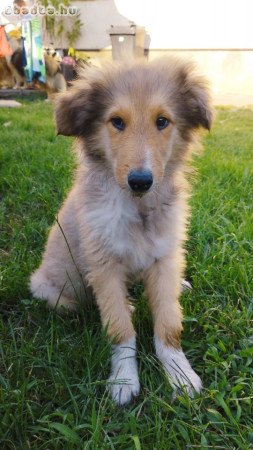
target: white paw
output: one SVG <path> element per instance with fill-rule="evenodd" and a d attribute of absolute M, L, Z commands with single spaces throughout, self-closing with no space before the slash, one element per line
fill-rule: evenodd
<path fill-rule="evenodd" d="M 171 385 L 172 383 L 173 389 L 173 396 L 176 397 L 178 393 L 180 395 L 184 393 L 187 393 L 189 397 L 193 398 L 195 393 L 200 393 L 202 389 L 202 383 L 200 378 L 192 368 L 191 368 L 187 371 L 185 370 L 182 374 L 178 374 L 178 373 L 173 377 L 172 377 L 170 371 L 169 374 L 169 378 L 172 378 Z"/>
<path fill-rule="evenodd" d="M 200 378 L 191 367 L 189 362 L 184 354 L 182 350 L 178 350 L 171 347 L 165 346 L 163 342 L 157 338 L 155 338 L 155 344 L 156 352 L 158 357 L 162 363 L 165 370 L 168 376 L 170 382 L 174 390 L 174 396 L 178 393 L 186 392 L 190 397 L 194 397 L 194 392 L 200 393 L 202 387 L 202 383 Z"/>
<path fill-rule="evenodd" d="M 139 382 L 138 375 L 132 376 L 127 378 L 119 376 L 115 379 L 113 373 L 108 380 L 108 387 L 110 391 L 112 398 L 117 404 L 121 406 L 130 402 L 134 397 L 138 396 L 140 390 L 140 386 Z"/>
<path fill-rule="evenodd" d="M 111 374 L 108 380 L 108 388 L 114 401 L 120 405 L 128 404 L 133 398 L 139 394 L 140 387 L 137 368 L 135 338 L 132 338 L 128 341 L 118 345 L 113 345 L 112 366 Z"/>
<path fill-rule="evenodd" d="M 33 297 L 43 300 L 47 301 L 48 306 L 53 309 L 56 309 L 61 315 L 68 311 L 76 311 L 78 307 L 78 303 L 73 299 L 71 299 L 63 295 L 59 289 L 54 285 L 50 279 L 46 277 L 40 269 L 39 269 L 32 274 L 30 282 L 30 289 Z"/>
<path fill-rule="evenodd" d="M 181 292 L 187 291 L 188 290 L 192 290 L 192 286 L 191 285 L 187 280 L 183 279 L 182 278 L 181 285 Z"/>

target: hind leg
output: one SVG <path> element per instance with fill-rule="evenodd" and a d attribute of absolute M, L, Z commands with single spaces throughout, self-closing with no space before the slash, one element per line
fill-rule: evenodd
<path fill-rule="evenodd" d="M 30 282 L 30 289 L 34 297 L 46 300 L 50 308 L 62 309 L 66 308 L 70 310 L 76 309 L 77 305 L 77 300 L 81 299 L 82 278 L 78 271 L 77 266 L 78 261 L 77 254 L 78 243 L 76 239 L 77 232 L 72 210 L 71 198 L 67 200 L 59 214 L 57 222 L 52 227 L 50 231 L 40 267 L 32 274 Z M 71 216 L 71 223 L 67 220 Z M 73 262 L 75 257 L 76 264 Z"/>
<path fill-rule="evenodd" d="M 35 271 L 31 277 L 30 284 L 30 288 L 31 292 L 34 297 L 39 299 L 46 300 L 50 308 L 59 310 L 67 309 L 71 311 L 76 311 L 78 304 L 74 299 L 69 297 L 65 294 L 64 290 L 66 283 L 59 289 L 47 275 L 43 273 L 43 269 L 39 269 Z"/>

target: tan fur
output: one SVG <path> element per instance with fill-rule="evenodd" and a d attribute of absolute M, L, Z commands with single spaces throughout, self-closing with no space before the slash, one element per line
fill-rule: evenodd
<path fill-rule="evenodd" d="M 0 57 L 0 89 L 5 89 L 12 88 L 14 85 L 15 84 L 14 77 L 11 70 L 10 65 L 8 65 L 8 63 L 5 57 Z"/>
<path fill-rule="evenodd" d="M 31 289 L 34 296 L 45 298 L 52 307 L 70 304 L 71 309 L 76 301 L 84 297 L 86 284 L 92 286 L 101 315 L 103 326 L 108 326 L 108 335 L 118 342 L 125 342 L 135 334 L 127 301 L 127 284 L 136 279 L 143 279 L 153 316 L 155 336 L 167 346 L 180 347 L 180 336 L 182 328 L 182 313 L 179 303 L 180 285 L 185 264 L 183 248 L 188 213 L 187 206 L 187 185 L 185 180 L 184 169 L 196 131 L 201 127 L 209 129 L 211 124 L 211 113 L 205 81 L 195 73 L 195 67 L 174 59 L 118 65 L 113 64 L 100 69 L 85 69 L 69 91 L 59 95 L 56 104 L 56 118 L 58 133 L 77 136 L 78 170 L 74 185 L 59 213 L 58 220 L 61 226 L 56 223 L 51 230 L 41 265 L 31 278 Z M 132 169 L 141 169 L 149 166 L 155 180 L 151 191 L 142 196 L 134 196 L 127 183 L 127 176 Z M 121 132 L 113 127 L 111 119 L 116 116 L 122 117 L 126 125 L 125 130 Z M 161 131 L 156 128 L 156 118 L 163 115 L 170 120 L 169 126 Z"/>
<path fill-rule="evenodd" d="M 54 98 L 55 93 L 59 92 L 63 92 L 66 91 L 66 87 L 67 87 L 65 79 L 63 75 L 60 70 L 60 62 L 57 58 L 45 51 L 44 53 L 44 57 L 46 70 L 46 87 L 47 93 L 49 98 L 53 100 Z"/>
<path fill-rule="evenodd" d="M 14 89 L 16 88 L 17 90 L 18 88 L 25 89 L 27 86 L 27 84 L 24 76 L 21 75 L 15 66 L 12 62 L 9 62 L 9 67 L 11 71 L 12 75 L 15 80 L 15 84 Z"/>

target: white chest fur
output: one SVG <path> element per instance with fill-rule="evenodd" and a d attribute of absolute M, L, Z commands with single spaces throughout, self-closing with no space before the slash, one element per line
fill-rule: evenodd
<path fill-rule="evenodd" d="M 99 239 L 102 245 L 106 247 L 107 252 L 121 258 L 125 265 L 128 266 L 131 272 L 140 271 L 150 266 L 153 262 L 168 253 L 170 243 L 170 239 L 167 233 L 159 233 L 159 227 L 157 227 L 155 208 L 145 210 L 145 214 L 140 213 L 137 201 L 123 191 L 118 186 L 114 186 L 109 192 L 100 193 L 92 204 L 89 204 L 85 213 L 85 219 L 88 223 L 90 229 L 94 239 Z"/>

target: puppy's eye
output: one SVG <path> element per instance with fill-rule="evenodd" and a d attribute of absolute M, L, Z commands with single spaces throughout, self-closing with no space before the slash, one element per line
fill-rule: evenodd
<path fill-rule="evenodd" d="M 113 117 L 111 120 L 112 125 L 117 129 L 120 131 L 123 131 L 125 128 L 125 123 L 122 118 L 118 117 Z"/>
<path fill-rule="evenodd" d="M 162 116 L 161 116 L 159 117 L 158 117 L 156 121 L 156 125 L 158 130 L 162 130 L 169 126 L 170 121 L 166 118 Z"/>

